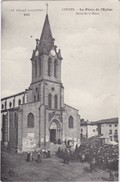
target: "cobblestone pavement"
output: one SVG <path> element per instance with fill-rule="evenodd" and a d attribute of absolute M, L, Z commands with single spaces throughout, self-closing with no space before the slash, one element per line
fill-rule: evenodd
<path fill-rule="evenodd" d="M 42 163 L 36 163 L 35 161 L 31 162 L 26 162 L 26 155 L 24 154 L 18 154 L 12 153 L 2 152 L 2 181 L 51 181 L 51 182 L 56 181 L 103 181 L 102 177 L 108 178 L 110 174 L 106 171 L 101 170 L 96 168 L 96 172 L 92 173 L 90 172 L 89 165 L 88 163 L 72 162 L 69 163 L 69 165 L 64 164 L 63 161 L 55 156 L 50 157 L 52 158 L 42 160 Z M 36 157 L 35 154 L 34 157 Z"/>

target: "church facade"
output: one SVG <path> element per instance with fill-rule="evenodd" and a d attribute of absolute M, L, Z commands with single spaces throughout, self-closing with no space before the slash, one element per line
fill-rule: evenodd
<path fill-rule="evenodd" d="M 36 39 L 36 46 L 33 51 L 31 59 L 32 69 L 32 80 L 30 85 L 28 89 L 23 92 L 7 97 L 3 98 L 1 102 L 2 115 L 2 141 L 3 145 L 7 146 L 11 149 L 15 149 L 19 152 L 35 150 L 41 147 L 50 147 L 50 143 L 61 143 L 67 140 L 71 140 L 75 142 L 80 142 L 80 116 L 78 110 L 64 103 L 64 89 L 63 85 L 61 81 L 61 70 L 62 58 L 60 49 L 58 50 L 54 42 L 55 40 L 52 35 L 49 21 L 48 14 L 46 14 L 45 20 L 40 39 Z"/>

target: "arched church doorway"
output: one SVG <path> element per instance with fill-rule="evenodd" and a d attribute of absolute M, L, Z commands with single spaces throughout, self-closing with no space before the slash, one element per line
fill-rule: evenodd
<path fill-rule="evenodd" d="M 61 127 L 59 121 L 55 120 L 53 120 L 50 125 L 50 129 L 49 127 L 50 131 L 50 142 L 54 143 L 58 143 L 56 142 L 61 141 Z"/>
<path fill-rule="evenodd" d="M 56 137 L 57 125 L 55 122 L 52 122 L 50 126 L 50 142 L 55 142 L 56 141 Z"/>
<path fill-rule="evenodd" d="M 56 129 L 51 129 L 50 132 L 50 142 L 55 142 L 56 140 Z"/>

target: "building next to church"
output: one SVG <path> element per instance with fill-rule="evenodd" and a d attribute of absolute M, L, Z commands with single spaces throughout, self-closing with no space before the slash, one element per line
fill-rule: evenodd
<path fill-rule="evenodd" d="M 95 136 L 99 135 L 98 134 L 98 129 L 97 125 L 92 123 L 93 122 L 86 121 L 82 122 L 81 120 L 80 127 L 81 135 L 80 133 L 81 137 L 81 139 L 89 138 Z"/>
<path fill-rule="evenodd" d="M 119 126 L 118 125 L 118 118 L 110 118 L 108 119 L 104 119 L 92 122 L 85 121 L 81 121 L 80 125 L 81 131 L 81 139 L 88 138 L 96 136 L 100 136 L 100 138 L 105 138 L 110 141 L 119 142 L 118 131 Z"/>
<path fill-rule="evenodd" d="M 105 119 L 94 122 L 92 123 L 96 125 L 97 125 L 98 129 L 98 134 L 102 134 L 104 137 L 108 137 L 110 141 L 112 141 L 119 142 L 119 138 L 118 133 L 119 133 L 118 131 L 119 127 L 118 122 L 118 118 L 108 118 L 110 119 Z"/>
<path fill-rule="evenodd" d="M 58 50 L 54 42 L 55 40 L 52 35 L 49 21 L 48 14 L 46 14 L 45 20 L 40 39 L 36 39 L 36 45 L 35 49 L 32 54 L 31 60 L 32 70 L 32 80 L 29 88 L 22 92 L 2 99 L 1 105 L 2 111 L 2 142 L 5 146 L 9 146 L 10 149 L 17 150 L 18 152 L 29 151 L 37 149 L 41 147 L 50 147 L 50 142 L 62 142 L 66 140 L 72 140 L 75 142 L 80 142 L 80 116 L 78 110 L 64 103 L 64 87 L 61 81 L 61 70 L 62 58 L 60 49 Z"/>

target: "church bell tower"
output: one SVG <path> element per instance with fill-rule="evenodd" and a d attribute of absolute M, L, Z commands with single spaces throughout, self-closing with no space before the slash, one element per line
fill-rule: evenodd
<path fill-rule="evenodd" d="M 48 13 L 47 11 L 40 39 L 36 39 L 36 46 L 34 50 L 33 51 L 31 59 L 32 67 L 32 80 L 30 86 L 28 90 L 28 102 L 39 102 L 39 101 L 44 105 L 52 109 L 58 109 L 60 110 L 63 106 L 63 86 L 61 82 L 61 68 L 62 58 L 60 49 L 57 49 L 57 47 L 54 42 L 55 42 L 55 40 L 52 35 L 51 29 L 49 21 Z"/>
<path fill-rule="evenodd" d="M 32 59 L 31 57 L 32 67 L 32 84 L 34 84 L 36 82 L 40 81 L 44 79 L 56 82 L 61 82 L 61 60 L 62 60 L 60 48 L 57 52 L 57 47 L 54 43 L 55 39 L 53 38 L 51 30 L 49 21 L 48 14 L 46 14 L 45 20 L 42 32 L 40 39 L 36 39 L 36 47 L 34 51 L 33 49 Z"/>

